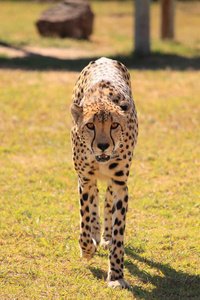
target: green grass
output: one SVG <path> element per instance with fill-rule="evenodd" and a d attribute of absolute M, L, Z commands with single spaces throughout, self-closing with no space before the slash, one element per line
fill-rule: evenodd
<path fill-rule="evenodd" d="M 93 6 L 98 12 L 96 30 L 91 42 L 64 40 L 42 40 L 39 36 L 27 34 L 28 30 L 33 33 L 30 24 L 44 4 L 27 3 L 21 22 L 21 31 L 17 29 L 18 23 L 14 20 L 8 26 L 8 18 L 1 19 L 5 26 L 0 29 L 0 40 L 17 45 L 31 45 L 64 47 L 69 44 L 70 48 L 83 47 L 94 56 L 99 54 L 116 56 L 122 54 L 130 69 L 133 93 L 137 108 L 140 128 L 139 137 L 130 174 L 129 187 L 130 198 L 125 240 L 125 278 L 131 285 L 131 290 L 111 290 L 106 287 L 105 279 L 108 266 L 108 252 L 100 247 L 95 257 L 88 263 L 80 259 L 80 252 L 78 243 L 79 227 L 79 210 L 77 186 L 77 177 L 72 165 L 70 139 L 71 118 L 69 111 L 73 86 L 78 75 L 77 71 L 86 63 L 87 59 L 70 61 L 62 68 L 62 61 L 43 58 L 9 59 L 4 56 L 0 72 L 0 299 L 154 299 L 199 299 L 200 291 L 199 235 L 200 187 L 200 88 L 199 84 L 200 72 L 200 64 L 197 56 L 199 50 L 196 24 L 200 21 L 195 17 L 199 7 L 199 3 L 192 4 L 178 3 L 178 21 L 183 27 L 177 29 L 176 42 L 160 42 L 153 26 L 153 49 L 166 55 L 156 54 L 147 59 L 131 61 L 130 53 L 132 44 L 130 28 L 122 29 L 128 32 L 123 38 L 112 33 L 109 22 L 127 22 L 131 20 L 130 8 L 131 2 L 115 3 L 111 14 L 103 3 L 93 2 Z M 23 2 L 0 2 L 2 16 L 9 9 L 17 18 L 16 11 L 20 12 Z M 102 213 L 105 185 L 99 182 Z M 154 13 L 158 13 L 158 5 L 152 4 Z M 99 28 L 101 17 L 106 22 Z M 31 22 L 26 26 L 22 26 L 24 21 Z M 158 21 L 154 18 L 153 25 Z"/>

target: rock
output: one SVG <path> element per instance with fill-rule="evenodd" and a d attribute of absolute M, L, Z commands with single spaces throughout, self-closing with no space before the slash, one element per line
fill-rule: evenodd
<path fill-rule="evenodd" d="M 90 8 L 90 6 L 88 2 L 84 0 L 66 0 L 44 11 L 41 15 L 36 23 L 39 33 L 43 36 L 57 36 L 62 38 L 66 37 L 70 37 L 78 39 L 87 39 L 92 34 L 93 28 L 93 23 L 94 15 Z"/>

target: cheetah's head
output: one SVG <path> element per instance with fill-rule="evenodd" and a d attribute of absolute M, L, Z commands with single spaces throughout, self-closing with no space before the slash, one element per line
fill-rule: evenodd
<path fill-rule="evenodd" d="M 89 102 L 84 101 L 82 105 L 72 104 L 71 111 L 74 120 L 77 125 L 78 130 L 82 141 L 84 141 L 87 147 L 91 152 L 95 158 L 97 162 L 102 163 L 108 162 L 111 158 L 115 156 L 115 153 L 120 144 L 123 140 L 124 132 L 126 128 L 127 124 L 126 112 L 129 110 L 129 105 L 127 101 L 123 101 L 119 106 L 111 102 L 105 101 L 100 101 L 94 100 Z"/>

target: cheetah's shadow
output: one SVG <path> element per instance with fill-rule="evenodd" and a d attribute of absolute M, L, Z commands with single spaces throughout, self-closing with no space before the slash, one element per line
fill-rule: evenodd
<path fill-rule="evenodd" d="M 135 248 L 131 246 L 126 246 L 125 249 L 126 256 L 125 263 L 125 268 L 128 269 L 129 273 L 135 277 L 144 284 L 151 284 L 155 287 L 151 291 L 145 290 L 142 286 L 136 285 L 132 285 L 130 289 L 136 299 L 152 299 L 157 300 L 170 299 L 174 300 L 195 299 L 197 300 L 200 299 L 200 276 L 196 275 L 190 275 L 189 273 L 185 273 L 181 271 L 177 271 L 168 264 L 164 264 L 142 257 L 141 253 L 144 252 L 141 248 Z M 93 275 L 93 276 L 99 280 L 105 280 L 107 276 L 106 272 L 98 268 L 89 267 Z M 138 265 L 133 263 L 133 260 L 144 264 L 150 268 L 157 270 L 156 274 L 151 274 L 145 270 L 139 269 Z"/>
<path fill-rule="evenodd" d="M 175 300 L 182 299 L 200 299 L 200 276 L 196 275 L 192 275 L 185 273 L 181 271 L 177 271 L 168 264 L 164 264 L 145 258 L 140 255 L 141 251 L 130 246 L 125 248 L 125 252 L 128 258 L 125 261 L 125 267 L 128 269 L 129 273 L 135 276 L 144 283 L 151 283 L 154 287 L 153 291 L 148 291 L 143 288 L 139 286 L 132 286 L 131 289 L 134 295 L 139 299 L 158 299 L 156 300 L 171 299 Z M 143 270 L 140 270 L 137 265 L 132 262 L 133 259 L 143 263 L 152 269 L 156 269 L 158 271 L 156 275 L 151 274 Z"/>

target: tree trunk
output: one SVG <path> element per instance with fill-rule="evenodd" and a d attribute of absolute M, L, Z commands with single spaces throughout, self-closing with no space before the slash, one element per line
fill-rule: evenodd
<path fill-rule="evenodd" d="M 174 16 L 175 4 L 175 0 L 161 0 L 161 38 L 164 39 L 168 38 L 169 39 L 173 39 L 174 37 Z"/>
<path fill-rule="evenodd" d="M 150 54 L 150 0 L 135 0 L 135 53 L 141 55 L 146 55 Z"/>

